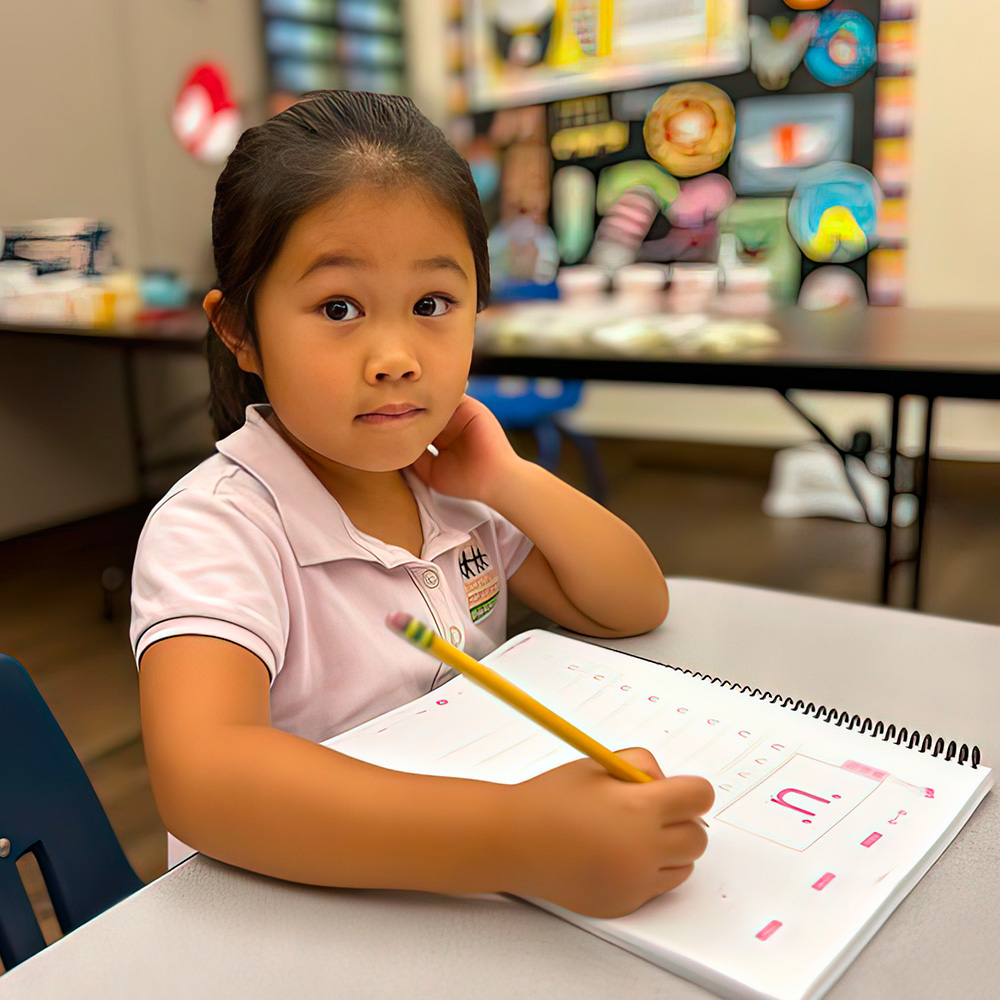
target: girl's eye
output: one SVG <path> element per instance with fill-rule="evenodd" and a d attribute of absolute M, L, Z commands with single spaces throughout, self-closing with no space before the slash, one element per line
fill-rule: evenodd
<path fill-rule="evenodd" d="M 442 295 L 429 295 L 420 299 L 414 306 L 413 313 L 419 316 L 431 317 L 444 315 L 454 303 L 454 300 Z"/>
<path fill-rule="evenodd" d="M 356 305 L 347 299 L 336 299 L 331 300 L 324 304 L 323 311 L 327 318 L 334 321 L 344 321 L 354 319 L 361 315 L 360 311 Z"/>

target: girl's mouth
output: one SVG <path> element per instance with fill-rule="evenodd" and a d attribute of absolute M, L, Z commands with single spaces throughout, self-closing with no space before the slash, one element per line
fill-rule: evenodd
<path fill-rule="evenodd" d="M 422 408 L 408 405 L 404 407 L 390 406 L 369 413 L 359 414 L 355 419 L 365 424 L 372 425 L 393 425 L 411 421 L 424 412 Z"/>

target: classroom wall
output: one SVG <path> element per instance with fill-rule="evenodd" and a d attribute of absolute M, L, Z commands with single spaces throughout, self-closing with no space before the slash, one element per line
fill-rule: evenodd
<path fill-rule="evenodd" d="M 997 239 L 1000 232 L 1000 182 L 996 171 L 1000 158 L 1000 120 L 994 110 L 1000 87 L 1000 64 L 995 45 L 1000 28 L 1000 6 L 993 0 L 961 0 L 960 4 L 928 0 L 920 5 L 916 89 L 916 126 L 913 139 L 913 198 L 911 203 L 912 243 L 908 258 L 907 301 L 918 306 L 1000 307 L 1000 281 L 997 274 Z"/>
<path fill-rule="evenodd" d="M 51 0 L 33 4 L 4 4 L 0 13 L 0 34 L 6 43 L 0 66 L 0 132 L 5 150 L 4 182 L 0 187 L 0 223 L 45 216 L 96 216 L 112 224 L 114 245 L 124 266 L 174 268 L 197 284 L 212 278 L 209 223 L 218 167 L 194 161 L 175 140 L 167 127 L 173 102 L 187 71 L 200 61 L 217 59 L 225 66 L 249 124 L 263 117 L 264 69 L 257 5 L 243 0 L 173 0 L 169 3 L 150 3 L 145 0 Z"/>
<path fill-rule="evenodd" d="M 250 119 L 262 119 L 263 69 L 257 6 L 244 0 L 175 0 L 165 3 L 130 0 L 48 0 L 44 3 L 6 3 L 0 9 L 0 36 L 4 41 L 0 70 L 0 138 L 4 151 L 0 204 L 0 225 L 37 217 L 96 216 L 112 225 L 114 246 L 124 267 L 172 267 L 200 286 L 211 281 L 210 218 L 217 167 L 197 163 L 182 150 L 165 126 L 175 94 L 187 70 L 203 59 L 220 58 Z M 17 483 L 0 504 L 0 538 L 119 506 L 135 498 L 135 480 L 128 436 L 121 356 L 115 350 L 40 341 L 28 343 L 0 341 L 0 463 L 8 483 Z M 140 359 L 140 384 L 150 427 L 208 390 L 203 365 L 195 359 L 151 356 Z M 181 421 L 152 449 L 210 447 L 206 418 Z"/>

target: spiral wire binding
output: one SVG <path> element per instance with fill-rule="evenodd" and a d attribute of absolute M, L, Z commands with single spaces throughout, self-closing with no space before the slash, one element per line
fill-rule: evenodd
<path fill-rule="evenodd" d="M 946 742 L 941 738 L 936 738 L 929 734 L 921 735 L 917 730 L 909 731 L 904 727 L 898 729 L 894 724 L 885 725 L 881 720 L 872 721 L 869 717 L 862 718 L 839 709 L 797 699 L 724 679 L 686 668 L 662 664 L 696 679 L 701 679 L 709 682 L 791 710 L 873 738 L 881 737 L 884 742 L 892 742 L 923 753 L 930 751 L 932 757 L 943 756 L 946 761 L 953 761 L 962 766 L 968 761 L 973 769 L 977 768 L 981 760 L 980 748 L 974 745 L 971 749 L 964 742 L 959 748 L 955 741 Z"/>

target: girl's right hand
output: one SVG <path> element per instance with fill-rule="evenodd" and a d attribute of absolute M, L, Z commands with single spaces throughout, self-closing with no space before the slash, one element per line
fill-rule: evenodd
<path fill-rule="evenodd" d="M 642 784 L 614 778 L 590 758 L 574 761 L 511 787 L 515 805 L 507 815 L 511 836 L 506 845 L 514 854 L 509 860 L 516 884 L 502 888 L 520 895 L 540 897 L 585 915 L 607 918 L 624 915 L 687 879 L 707 845 L 707 833 L 698 818 L 712 807 L 715 792 L 709 782 L 698 776 L 664 777 L 651 753 L 642 748 L 620 751 L 621 756 L 657 780 Z"/>

